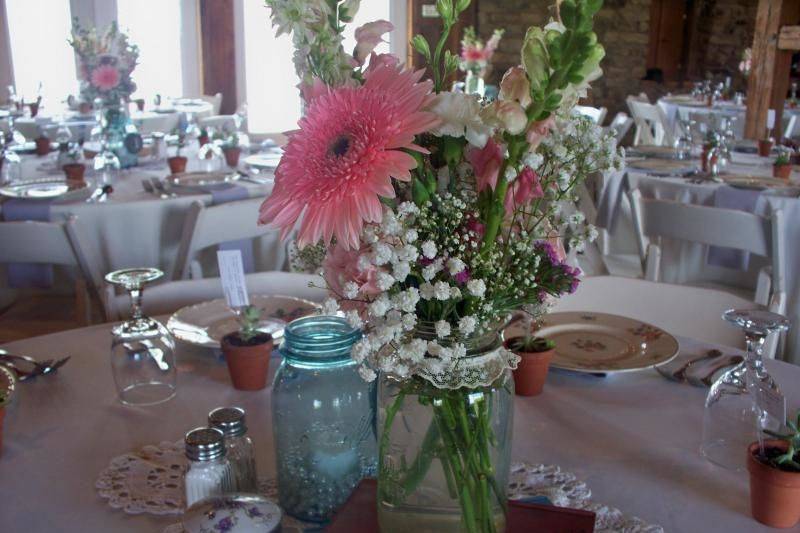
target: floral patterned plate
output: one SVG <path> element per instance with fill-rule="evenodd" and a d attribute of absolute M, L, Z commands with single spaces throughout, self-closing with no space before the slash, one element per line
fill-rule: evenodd
<path fill-rule="evenodd" d="M 669 362 L 679 353 L 679 343 L 673 336 L 659 328 L 635 319 L 610 314 L 587 312 L 564 312 L 548 314 L 541 322 L 537 335 L 552 340 L 556 346 L 551 366 L 580 372 L 601 373 L 623 372 L 640 370 Z M 518 322 L 508 327 L 504 335 L 508 337 L 523 335 L 522 324 Z"/>
<path fill-rule="evenodd" d="M 281 511 L 279 507 L 267 499 L 257 495 L 239 494 L 231 494 L 226 496 L 206 499 L 196 503 L 186 510 L 182 521 L 184 530 L 188 533 L 270 533 L 278 530 L 281 523 Z"/>
<path fill-rule="evenodd" d="M 223 298 L 181 308 L 171 316 L 167 323 L 167 327 L 176 338 L 185 342 L 199 346 L 219 349 L 221 340 L 224 336 L 237 330 L 238 326 L 235 315 Z M 310 301 L 294 297 L 274 295 L 259 295 L 250 297 L 250 304 L 261 309 L 262 315 L 259 330 L 271 334 L 276 341 L 282 338 L 285 325 L 295 319 L 316 313 L 319 309 L 319 305 Z"/>

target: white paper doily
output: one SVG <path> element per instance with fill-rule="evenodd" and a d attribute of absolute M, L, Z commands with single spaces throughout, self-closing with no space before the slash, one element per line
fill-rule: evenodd
<path fill-rule="evenodd" d="M 107 499 L 110 506 L 131 514 L 178 515 L 182 513 L 185 500 L 183 484 L 183 474 L 187 466 L 187 461 L 184 455 L 183 441 L 173 443 L 163 442 L 156 446 L 146 446 L 138 452 L 126 454 L 113 459 L 108 467 L 102 471 L 96 483 L 99 495 Z M 535 496 L 546 496 L 554 505 L 594 512 L 596 516 L 595 531 L 599 533 L 621 532 L 630 533 L 663 533 L 663 528 L 626 514 L 617 509 L 593 502 L 590 488 L 571 473 L 562 471 L 558 466 L 513 463 L 509 480 L 509 499 L 520 499 Z M 319 530 L 319 525 L 306 523 L 284 515 L 281 529 L 285 533 L 301 533 L 307 530 Z M 260 479 L 258 492 L 274 502 L 278 501 L 277 484 L 274 479 Z M 172 524 L 163 533 L 184 533 L 181 524 Z"/>

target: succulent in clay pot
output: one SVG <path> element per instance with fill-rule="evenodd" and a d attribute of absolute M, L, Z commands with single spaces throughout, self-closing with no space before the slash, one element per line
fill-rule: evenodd
<path fill-rule="evenodd" d="M 528 317 L 525 329 L 526 333 L 524 336 L 514 337 L 505 340 L 505 347 L 521 357 L 517 367 L 513 372 L 515 385 L 515 391 L 517 395 L 526 396 L 535 396 L 541 393 L 548 373 L 550 363 L 555 351 L 555 345 L 551 340 L 535 336 L 532 331 L 533 326 L 532 320 Z"/>
<path fill-rule="evenodd" d="M 787 151 L 781 151 L 775 160 L 773 166 L 773 176 L 777 178 L 788 180 L 790 178 L 793 168 L 791 156 Z"/>
<path fill-rule="evenodd" d="M 185 172 L 188 159 L 184 156 L 181 155 L 181 151 L 186 143 L 184 132 L 178 132 L 177 135 L 176 148 L 175 155 L 167 159 L 167 161 L 171 174 L 177 174 Z"/>
<path fill-rule="evenodd" d="M 261 310 L 253 306 L 245 306 L 239 314 L 240 329 L 223 337 L 221 344 L 234 388 L 249 391 L 262 390 L 266 385 L 266 381 L 269 368 L 269 361 L 273 346 L 272 336 L 268 333 L 261 332 L 258 328 L 261 316 Z"/>

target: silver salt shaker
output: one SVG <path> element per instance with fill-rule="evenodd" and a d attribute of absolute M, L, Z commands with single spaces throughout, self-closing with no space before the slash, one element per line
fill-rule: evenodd
<path fill-rule="evenodd" d="M 257 493 L 258 485 L 253 442 L 247 434 L 247 427 L 245 421 L 245 413 L 243 409 L 236 407 L 221 407 L 210 412 L 208 418 L 209 426 L 218 429 L 223 433 L 228 458 L 231 464 L 238 492 Z"/>
<path fill-rule="evenodd" d="M 217 429 L 209 428 L 197 428 L 187 433 L 185 437 L 185 453 L 190 462 L 189 467 L 185 475 L 186 506 L 190 507 L 194 503 L 207 497 L 227 494 L 236 490 L 231 465 L 226 456 L 226 450 L 223 433 Z"/>

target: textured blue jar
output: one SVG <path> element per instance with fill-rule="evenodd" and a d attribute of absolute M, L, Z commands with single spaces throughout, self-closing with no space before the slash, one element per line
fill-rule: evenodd
<path fill-rule="evenodd" d="M 375 408 L 375 384 L 366 382 L 359 376 L 356 365 L 350 357 L 351 346 L 361 337 L 360 331 L 351 327 L 345 320 L 337 317 L 315 316 L 295 320 L 287 326 L 280 352 L 284 358 L 275 376 L 272 391 L 272 415 L 277 464 L 280 505 L 288 514 L 304 520 L 324 522 L 342 505 L 362 478 L 376 476 L 376 442 L 374 430 Z"/>

